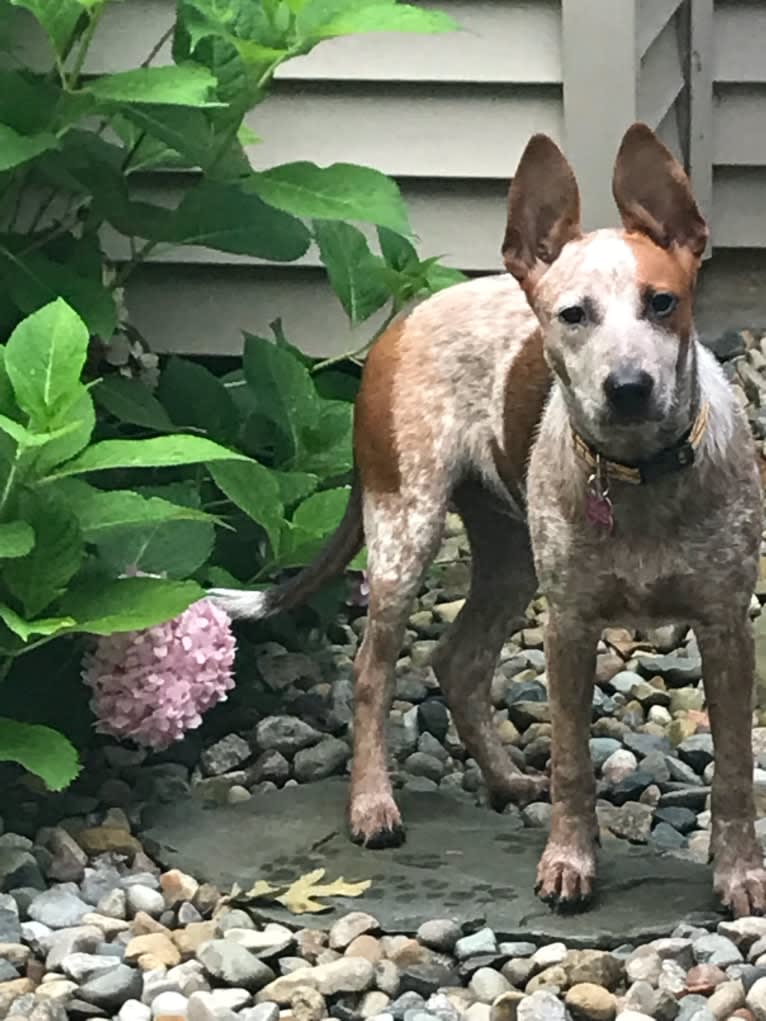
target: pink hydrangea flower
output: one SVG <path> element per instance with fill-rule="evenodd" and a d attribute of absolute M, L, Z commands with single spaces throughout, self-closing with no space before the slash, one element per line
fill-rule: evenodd
<path fill-rule="evenodd" d="M 120 739 L 129 739 L 156 750 L 164 749 L 201 724 L 203 714 L 215 704 L 226 699 L 227 693 L 234 685 L 232 671 L 236 647 L 227 613 L 208 599 L 201 599 L 174 619 L 152 628 L 98 638 L 83 662 L 82 679 L 93 691 L 90 704 L 97 718 L 96 730 Z"/>

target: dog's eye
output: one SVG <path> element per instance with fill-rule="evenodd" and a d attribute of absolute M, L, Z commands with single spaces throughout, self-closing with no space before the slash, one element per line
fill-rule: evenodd
<path fill-rule="evenodd" d="M 580 325 L 584 324 L 587 318 L 585 310 L 582 306 L 575 305 L 562 309 L 558 314 L 559 320 L 567 325 L 572 326 Z"/>
<path fill-rule="evenodd" d="M 650 297 L 649 304 L 650 309 L 653 315 L 659 318 L 664 318 L 671 314 L 677 304 L 677 298 L 674 294 L 667 292 L 659 292 L 654 294 Z"/>

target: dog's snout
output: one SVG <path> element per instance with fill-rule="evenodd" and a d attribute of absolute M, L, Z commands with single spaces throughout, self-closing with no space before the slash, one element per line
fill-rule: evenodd
<path fill-rule="evenodd" d="M 647 412 L 654 385 L 654 381 L 651 375 L 643 369 L 625 368 L 610 372 L 604 383 L 604 390 L 610 406 L 615 413 L 621 417 L 630 418 L 640 418 Z"/>

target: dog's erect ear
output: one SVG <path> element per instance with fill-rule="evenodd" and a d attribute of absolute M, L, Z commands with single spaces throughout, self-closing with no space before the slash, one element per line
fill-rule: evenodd
<path fill-rule="evenodd" d="M 566 243 L 581 236 L 579 191 L 572 168 L 554 142 L 547 135 L 537 134 L 531 138 L 525 149 L 510 188 L 508 218 L 502 253 L 506 268 L 529 293 L 543 272 L 558 256 Z"/>
<path fill-rule="evenodd" d="M 682 166 L 648 126 L 637 122 L 629 128 L 623 139 L 616 160 L 613 179 L 613 194 L 625 228 L 648 235 L 657 245 L 667 249 L 675 245 L 689 250 L 696 259 L 700 259 L 705 249 L 709 231 L 693 196 L 688 178 Z"/>

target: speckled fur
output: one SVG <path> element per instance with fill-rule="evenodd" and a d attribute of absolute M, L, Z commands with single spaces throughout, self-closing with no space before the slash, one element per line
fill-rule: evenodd
<path fill-rule="evenodd" d="M 759 478 L 747 421 L 715 361 L 696 341 L 691 318 L 692 294 L 707 231 L 682 170 L 646 126 L 636 125 L 626 133 L 615 168 L 614 190 L 625 229 L 581 234 L 577 188 L 571 169 L 557 147 L 543 135 L 531 139 L 514 178 L 503 252 L 509 275 L 466 282 L 431 297 L 383 335 L 368 359 L 355 412 L 356 495 L 322 562 L 264 595 L 216 590 L 215 598 L 238 616 L 264 616 L 290 606 L 349 561 L 364 536 L 368 547 L 370 596 L 367 630 L 356 663 L 354 746 L 349 819 L 352 838 L 372 848 L 399 843 L 405 836 L 388 773 L 387 722 L 394 686 L 394 670 L 413 598 L 441 539 L 444 515 L 451 500 L 464 520 L 472 551 L 472 580 L 467 602 L 435 651 L 433 665 L 463 742 L 482 770 L 495 805 L 539 797 L 546 779 L 518 773 L 492 725 L 489 689 L 499 649 L 539 584 L 549 603 L 546 656 L 553 729 L 551 772 L 552 828 L 538 871 L 539 895 L 558 908 L 580 908 L 592 897 L 596 875 L 595 785 L 588 747 L 596 644 L 605 624 L 650 625 L 675 621 L 693 625 L 701 648 L 707 701 L 716 752 L 711 846 L 716 891 L 736 916 L 766 909 L 766 875 L 753 824 L 751 725 L 753 647 L 747 611 L 756 576 L 762 521 Z M 677 439 L 690 425 L 703 401 L 709 406 L 708 424 L 693 467 L 643 486 L 611 484 L 616 526 L 612 535 L 594 530 L 584 515 L 589 470 L 574 453 L 572 427 L 611 460 L 642 460 Z M 645 369 L 656 383 L 645 419 L 628 425 L 613 421 L 602 386 L 610 369 L 628 362 Z M 662 324 L 646 315 L 646 289 L 676 291 L 678 309 Z M 592 315 L 584 326 L 564 327 L 557 312 L 586 299 Z"/>

